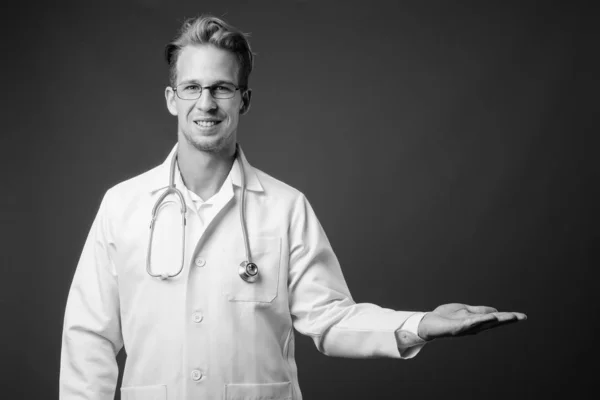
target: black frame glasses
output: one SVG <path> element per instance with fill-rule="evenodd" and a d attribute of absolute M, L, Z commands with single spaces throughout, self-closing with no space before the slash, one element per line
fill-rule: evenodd
<path fill-rule="evenodd" d="M 196 100 L 200 98 L 205 88 L 208 89 L 212 98 L 217 99 L 228 99 L 233 98 L 238 90 L 242 91 L 244 88 L 228 82 L 221 82 L 206 86 L 201 86 L 200 84 L 192 82 L 184 82 L 172 88 L 178 97 L 183 100 Z"/>

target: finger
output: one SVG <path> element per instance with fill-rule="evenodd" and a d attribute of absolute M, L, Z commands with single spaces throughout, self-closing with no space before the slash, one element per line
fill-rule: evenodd
<path fill-rule="evenodd" d="M 472 324 L 467 330 L 465 330 L 464 334 L 469 335 L 473 335 L 503 325 L 505 325 L 516 322 L 518 321 L 515 319 L 509 319 L 504 316 L 500 316 L 500 320 L 493 314 L 487 314 L 487 316 L 491 316 L 491 318 L 480 319 Z"/>
<path fill-rule="evenodd" d="M 456 333 L 455 336 L 472 335 L 494 328 L 518 322 L 526 315 L 521 313 L 509 312 L 494 312 L 496 313 L 480 314 L 466 320 L 465 321 L 459 332 Z"/>
<path fill-rule="evenodd" d="M 467 334 L 475 334 L 487 330 L 498 327 L 508 325 L 520 321 L 514 313 L 498 313 L 493 315 L 497 318 L 493 319 L 484 321 L 480 323 L 474 324 L 471 329 Z"/>
<path fill-rule="evenodd" d="M 498 310 L 492 307 L 484 306 L 474 306 L 466 305 L 467 310 L 472 313 L 481 314 L 485 314 L 498 312 Z"/>
<path fill-rule="evenodd" d="M 494 320 L 484 321 L 473 326 L 467 331 L 466 330 L 465 334 L 472 335 L 477 334 L 486 330 L 492 329 L 500 324 L 497 320 L 493 319 Z"/>
<path fill-rule="evenodd" d="M 469 335 L 473 335 L 485 330 L 489 329 L 499 324 L 499 323 L 494 314 L 491 313 L 478 316 L 464 321 L 464 322 L 460 329 L 456 333 L 455 331 L 455 336 Z"/>
<path fill-rule="evenodd" d="M 508 320 L 512 320 L 514 319 L 519 321 L 528 319 L 527 318 L 526 314 L 515 312 L 501 312 L 499 313 L 495 313 L 500 321 Z"/>
<path fill-rule="evenodd" d="M 516 320 L 511 320 L 509 321 L 505 321 L 501 322 L 497 321 L 492 321 L 483 324 L 478 327 L 477 328 L 477 333 L 496 328 L 502 326 L 517 322 Z"/>
<path fill-rule="evenodd" d="M 514 312 L 503 312 L 499 314 L 508 314 L 513 315 L 516 319 L 521 320 L 526 320 L 527 318 L 527 317 L 524 313 Z"/>
<path fill-rule="evenodd" d="M 497 323 L 497 316 L 493 313 L 489 313 L 487 314 L 480 314 L 476 316 L 466 319 L 463 324 L 463 329 L 467 329 L 475 328 L 483 324 L 488 323 Z"/>
<path fill-rule="evenodd" d="M 495 315 L 497 320 L 500 322 L 504 322 L 513 320 L 517 320 L 517 316 L 513 313 L 509 312 L 497 312 L 492 315 Z"/>
<path fill-rule="evenodd" d="M 516 315 L 518 320 L 525 320 L 527 319 L 527 315 L 523 313 L 518 312 L 514 312 L 512 313 Z"/>

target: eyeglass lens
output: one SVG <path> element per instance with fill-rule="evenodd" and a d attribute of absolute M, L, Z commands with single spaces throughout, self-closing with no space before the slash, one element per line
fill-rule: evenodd
<path fill-rule="evenodd" d="M 225 83 L 221 83 L 209 86 L 203 87 L 201 85 L 194 83 L 183 83 L 177 86 L 176 91 L 177 95 L 182 99 L 189 100 L 200 98 L 203 90 L 208 89 L 212 97 L 216 99 L 226 99 L 231 98 L 234 96 L 237 89 L 233 84 Z"/>

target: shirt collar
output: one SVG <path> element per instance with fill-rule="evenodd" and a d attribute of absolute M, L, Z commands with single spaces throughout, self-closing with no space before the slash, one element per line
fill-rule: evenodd
<path fill-rule="evenodd" d="M 257 192 L 263 192 L 264 190 L 261 184 L 255 169 L 249 164 L 240 145 L 238 144 L 239 157 L 236 157 L 233 165 L 226 182 L 230 179 L 233 184 L 241 188 L 241 178 L 239 166 L 240 160 L 244 168 L 246 179 L 246 189 Z M 177 151 L 177 143 L 171 151 L 164 162 L 158 168 L 157 174 L 151 185 L 151 193 L 154 193 L 169 186 L 170 176 L 171 162 Z M 178 168 L 176 168 L 175 184 L 181 189 L 185 187 L 182 183 L 181 178 L 178 179 L 177 175 L 181 175 L 177 172 Z"/>

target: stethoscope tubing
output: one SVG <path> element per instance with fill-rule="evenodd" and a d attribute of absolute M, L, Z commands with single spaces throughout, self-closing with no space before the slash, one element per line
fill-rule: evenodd
<path fill-rule="evenodd" d="M 152 218 L 150 224 L 149 240 L 147 252 L 146 265 L 147 272 L 150 276 L 164 280 L 178 276 L 183 271 L 185 256 L 185 241 L 186 219 L 185 215 L 187 211 L 185 200 L 180 190 L 176 189 L 175 178 L 175 169 L 177 161 L 177 149 L 171 160 L 170 170 L 169 185 L 157 200 L 152 210 Z M 155 223 L 158 216 L 160 206 L 166 197 L 171 194 L 176 194 L 179 198 L 181 205 L 182 229 L 182 249 L 181 264 L 179 270 L 174 274 L 156 274 L 152 272 L 151 259 Z M 248 236 L 245 221 L 245 207 L 246 181 L 245 170 L 241 158 L 241 151 L 237 143 L 235 156 L 238 160 L 238 164 L 241 180 L 240 209 L 240 222 L 245 250 L 246 260 L 241 263 L 239 269 L 240 277 L 245 281 L 251 283 L 256 281 L 258 277 L 258 267 L 252 262 Z"/>
<path fill-rule="evenodd" d="M 172 278 L 177 276 L 183 271 L 185 256 L 185 235 L 186 219 L 185 215 L 187 211 L 187 207 L 182 193 L 177 189 L 174 181 L 175 169 L 175 165 L 177 161 L 177 152 L 172 156 L 170 171 L 169 185 L 164 193 L 159 197 L 154 206 L 152 212 L 152 217 L 150 225 L 149 242 L 147 253 L 146 266 L 147 271 L 150 276 L 164 280 L 168 278 Z M 182 230 L 182 247 L 181 264 L 177 273 L 173 274 L 154 274 L 151 269 L 151 257 L 154 229 L 154 225 L 158 215 L 158 211 L 160 206 L 166 197 L 171 194 L 175 194 L 179 197 L 181 206 Z"/>

